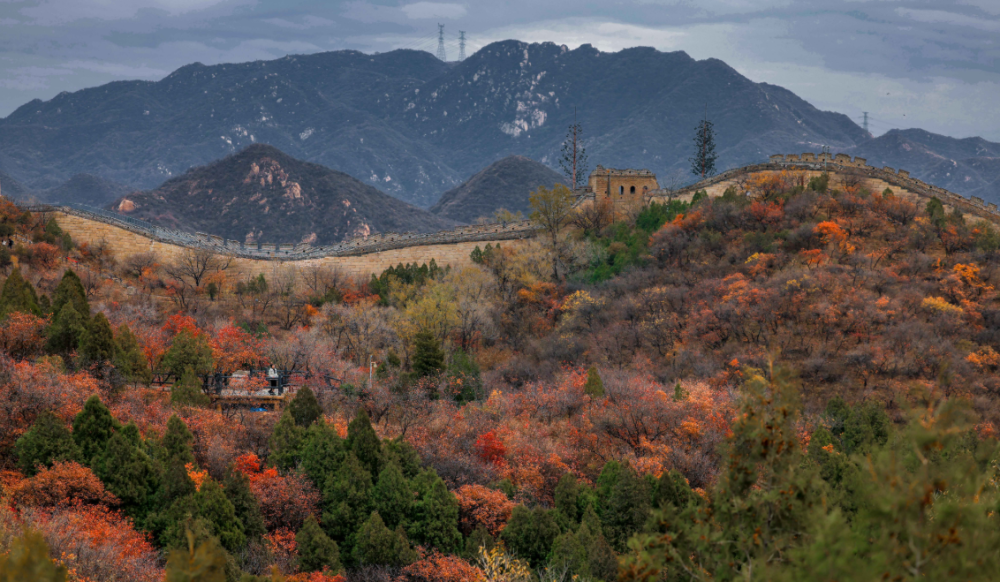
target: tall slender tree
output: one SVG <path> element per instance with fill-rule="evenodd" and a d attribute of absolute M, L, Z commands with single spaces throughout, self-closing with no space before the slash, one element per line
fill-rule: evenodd
<path fill-rule="evenodd" d="M 713 124 L 708 118 L 706 109 L 706 116 L 699 124 L 696 129 L 696 134 L 694 138 L 695 152 L 694 157 L 690 158 L 692 173 L 698 176 L 702 179 L 714 175 L 716 171 L 716 161 L 718 156 L 715 151 L 714 128 Z"/>
<path fill-rule="evenodd" d="M 583 133 L 581 124 L 576 119 L 576 113 L 574 109 L 574 121 L 568 128 L 566 137 L 563 143 L 560 161 L 560 167 L 570 183 L 571 189 L 581 188 L 588 170 L 588 157 L 583 142 Z"/>

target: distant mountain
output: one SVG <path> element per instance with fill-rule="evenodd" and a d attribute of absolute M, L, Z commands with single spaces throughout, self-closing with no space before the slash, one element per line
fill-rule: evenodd
<path fill-rule="evenodd" d="M 692 177 L 687 169 L 694 129 L 707 110 L 716 127 L 720 169 L 766 159 L 769 154 L 817 150 L 824 144 L 838 151 L 866 140 L 864 131 L 844 115 L 820 111 L 783 88 L 751 81 L 717 59 L 697 61 L 684 53 L 637 48 L 606 54 L 588 45 L 573 50 L 551 43 L 533 44 L 505 41 L 491 44 L 458 64 L 445 64 L 424 51 L 399 50 L 376 55 L 342 51 L 239 64 L 184 66 L 158 82 L 118 82 L 28 103 L 0 121 L 0 159 L 6 172 L 37 191 L 54 187 L 78 173 L 92 174 L 134 188 L 152 188 L 167 179 L 259 142 L 272 144 L 293 157 L 340 169 L 396 197 L 425 208 L 434 205 L 439 195 L 492 162 L 517 153 L 554 167 L 567 126 L 578 116 L 593 165 L 648 168 L 673 182 Z"/>
<path fill-rule="evenodd" d="M 37 193 L 37 198 L 43 202 L 56 203 L 75 202 L 95 206 L 104 206 L 129 193 L 131 189 L 126 186 L 88 174 L 77 174 L 64 183 L 54 188 L 42 191 Z"/>
<path fill-rule="evenodd" d="M 200 231 L 236 240 L 284 243 L 311 242 L 317 244 L 328 244 L 354 237 L 383 232 L 431 232 L 453 227 L 456 222 L 441 218 L 391 197 L 343 173 L 292 158 L 272 146 L 256 144 L 210 165 L 196 168 L 166 182 L 155 190 L 130 194 L 110 205 L 116 211 L 166 227 L 192 232 Z"/>
<path fill-rule="evenodd" d="M 564 177 L 541 163 L 522 156 L 508 156 L 490 165 L 459 186 L 444 193 L 439 200 L 430 210 L 434 214 L 462 222 L 470 223 L 481 217 L 489 217 L 498 209 L 503 208 L 512 212 L 520 212 L 526 217 L 530 212 L 529 195 L 540 186 L 552 188 L 555 184 L 567 182 Z"/>
<path fill-rule="evenodd" d="M 946 189 L 968 196 L 977 196 L 989 202 L 1000 203 L 1000 144 L 989 142 L 980 138 L 955 139 L 918 129 L 891 130 L 879 137 L 861 143 L 845 152 L 866 158 L 868 164 L 908 170 L 912 176 Z"/>
<path fill-rule="evenodd" d="M 30 198 L 32 194 L 29 189 L 6 173 L 0 172 L 0 195 L 7 197 L 14 200 L 24 200 Z"/>

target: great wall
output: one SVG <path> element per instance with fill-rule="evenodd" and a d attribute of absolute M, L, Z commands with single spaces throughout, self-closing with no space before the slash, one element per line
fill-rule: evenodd
<path fill-rule="evenodd" d="M 260 243 L 253 245 L 201 233 L 188 233 L 163 228 L 110 211 L 78 205 L 27 205 L 24 210 L 50 214 L 74 240 L 91 244 L 103 243 L 120 257 L 151 251 L 165 261 L 172 261 L 193 248 L 233 257 L 233 264 L 226 275 L 234 278 L 273 270 L 283 265 L 302 267 L 321 264 L 337 268 L 349 275 L 365 277 L 401 263 L 425 263 L 433 259 L 440 265 L 464 266 L 471 263 L 470 254 L 476 246 L 504 241 L 519 241 L 532 237 L 537 227 L 528 221 L 499 224 L 472 225 L 430 234 L 384 233 L 323 246 Z M 702 189 L 711 197 L 721 196 L 728 187 L 738 187 L 755 174 L 791 171 L 806 179 L 828 172 L 834 186 L 850 177 L 864 180 L 870 190 L 878 192 L 890 187 L 898 195 L 915 199 L 937 197 L 947 206 L 1000 225 L 1000 212 L 995 204 L 986 202 L 976 197 L 968 198 L 910 177 L 907 171 L 869 166 L 864 158 L 838 155 L 805 153 L 770 156 L 769 162 L 732 169 L 678 190 L 655 189 L 646 194 L 646 200 L 689 199 Z M 578 192 L 577 206 L 594 201 L 593 189 Z"/>

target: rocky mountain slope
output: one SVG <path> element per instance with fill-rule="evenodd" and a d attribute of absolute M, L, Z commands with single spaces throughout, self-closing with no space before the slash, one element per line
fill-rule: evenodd
<path fill-rule="evenodd" d="M 707 108 L 718 129 L 719 164 L 723 168 L 765 159 L 770 153 L 804 151 L 826 144 L 840 150 L 865 140 L 865 132 L 844 115 L 819 111 L 784 88 L 752 82 L 719 60 L 696 61 L 683 52 L 664 53 L 644 47 L 605 54 L 588 45 L 572 50 L 557 45 L 503 41 L 487 46 L 459 64 L 445 64 L 426 52 L 402 50 L 376 55 L 342 51 L 239 64 L 185 66 L 158 82 L 118 82 L 28 103 L 0 121 L 0 168 L 34 189 L 52 188 L 77 173 L 88 173 L 136 188 L 154 188 L 166 179 L 259 142 L 271 144 L 292 156 L 341 170 L 410 203 L 429 208 L 441 194 L 491 162 L 516 153 L 554 167 L 565 132 L 575 113 L 583 126 L 591 161 L 615 167 L 648 167 L 663 176 L 680 171 L 686 178 L 692 132 Z"/>
<path fill-rule="evenodd" d="M 298 160 L 271 146 L 257 143 L 208 166 L 194 168 L 151 191 L 130 194 L 110 205 L 113 210 L 163 226 L 191 232 L 200 231 L 247 242 L 257 241 L 283 243 L 310 242 L 316 244 L 326 244 L 379 232 L 430 232 L 451 228 L 456 222 L 439 217 L 400 201 L 341 172 Z"/>
<path fill-rule="evenodd" d="M 470 223 L 481 217 L 489 217 L 497 210 L 502 208 L 512 212 L 521 212 L 525 217 L 530 213 L 529 194 L 540 186 L 552 187 L 556 184 L 567 182 L 564 177 L 543 164 L 522 156 L 509 156 L 490 165 L 459 186 L 444 193 L 439 200 L 430 210 L 434 214 L 462 222 Z"/>
<path fill-rule="evenodd" d="M 987 141 L 981 138 L 956 139 L 917 129 L 893 130 L 879 137 L 862 143 L 846 152 L 866 158 L 870 165 L 887 166 L 909 170 L 911 174 L 927 182 L 967 196 L 977 196 L 989 202 L 1000 203 L 1000 144 Z"/>

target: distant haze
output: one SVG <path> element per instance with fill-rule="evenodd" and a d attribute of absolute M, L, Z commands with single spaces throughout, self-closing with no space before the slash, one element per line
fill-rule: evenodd
<path fill-rule="evenodd" d="M 34 98 L 48 100 L 58 94 L 121 79 L 160 79 L 179 67 L 195 61 L 211 64 L 272 58 L 348 48 L 374 53 L 405 47 L 436 51 L 437 22 L 445 24 L 448 59 L 458 58 L 457 31 L 467 30 L 468 54 L 493 41 L 510 38 L 532 42 L 551 41 L 574 48 L 587 42 L 606 52 L 639 45 L 687 52 L 696 59 L 720 58 L 751 79 L 782 85 L 822 109 L 843 112 L 861 124 L 862 111 L 870 111 L 872 133 L 879 135 L 892 128 L 918 127 L 954 137 L 979 136 L 1000 142 L 1000 110 L 995 105 L 1000 89 L 1000 1 L 994 0 L 857 1 L 836 0 L 629 0 L 581 3 L 572 0 L 483 2 L 272 0 L 5 0 L 0 3 L 0 117 Z"/>

